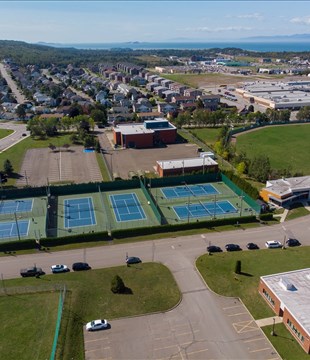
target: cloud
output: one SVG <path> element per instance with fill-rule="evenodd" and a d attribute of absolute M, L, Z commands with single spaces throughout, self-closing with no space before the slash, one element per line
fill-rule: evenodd
<path fill-rule="evenodd" d="M 215 33 L 224 32 L 235 32 L 248 31 L 253 29 L 249 27 L 233 26 L 229 26 L 227 27 L 219 27 L 215 28 L 205 27 L 191 28 L 187 28 L 186 31 L 203 32 Z"/>
<path fill-rule="evenodd" d="M 230 18 L 247 19 L 251 19 L 262 20 L 264 18 L 262 14 L 257 12 L 255 13 L 246 14 L 234 15 L 227 15 L 226 18 Z"/>
<path fill-rule="evenodd" d="M 290 22 L 292 23 L 306 25 L 310 25 L 310 16 L 307 16 L 303 17 L 296 17 L 291 19 Z"/>

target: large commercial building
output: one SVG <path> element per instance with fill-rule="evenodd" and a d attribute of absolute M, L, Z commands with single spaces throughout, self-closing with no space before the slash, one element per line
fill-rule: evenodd
<path fill-rule="evenodd" d="M 274 180 L 270 180 L 266 182 L 266 187 L 261 190 L 260 193 L 261 198 L 265 201 L 280 206 L 284 206 L 288 205 L 293 202 L 310 199 L 310 176 L 304 176 L 300 177 L 285 178 Z"/>
<path fill-rule="evenodd" d="M 265 276 L 260 277 L 259 292 L 275 313 L 277 315 L 283 317 L 283 323 L 294 337 L 306 353 L 310 353 L 310 268 L 288 272 Z"/>
<path fill-rule="evenodd" d="M 155 118 L 157 119 L 145 121 L 143 124 L 129 124 L 123 125 L 119 124 L 113 128 L 113 135 L 114 143 L 117 145 L 128 148 L 149 148 L 157 145 L 164 144 L 171 144 L 176 142 L 177 135 L 177 131 L 176 127 L 167 120 L 162 118 Z"/>
<path fill-rule="evenodd" d="M 258 81 L 244 84 L 242 88 L 236 89 L 236 92 L 243 96 L 246 99 L 253 103 L 257 103 L 272 109 L 286 109 L 297 110 L 305 106 L 310 106 L 310 81 L 308 81 L 280 82 L 272 82 Z"/>
<path fill-rule="evenodd" d="M 160 177 L 171 176 L 190 174 L 194 172 L 218 172 L 218 163 L 210 157 L 199 157 L 197 158 L 192 158 L 173 160 L 167 160 L 157 161 L 156 170 Z"/>

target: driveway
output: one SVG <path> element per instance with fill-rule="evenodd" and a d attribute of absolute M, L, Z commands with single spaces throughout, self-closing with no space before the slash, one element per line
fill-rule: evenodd
<path fill-rule="evenodd" d="M 14 132 L 8 136 L 4 138 L 0 139 L 0 153 L 4 151 L 8 148 L 23 140 L 28 136 L 31 134 L 26 130 L 26 124 L 22 123 L 16 124 L 18 123 L 8 122 L 0 122 L 0 128 L 13 130 Z M 26 136 L 21 135 L 26 133 Z"/>
<path fill-rule="evenodd" d="M 0 62 L 0 70 L 2 77 L 6 80 L 8 85 L 11 89 L 14 96 L 18 104 L 22 104 L 27 101 L 26 97 L 23 95 L 19 89 L 16 84 L 12 79 L 4 64 Z"/>

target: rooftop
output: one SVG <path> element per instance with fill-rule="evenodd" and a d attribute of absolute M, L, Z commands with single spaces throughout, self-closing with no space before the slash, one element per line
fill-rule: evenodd
<path fill-rule="evenodd" d="M 307 333 L 309 336 L 310 334 L 310 268 L 288 272 L 270 275 L 261 277 L 265 284 L 268 286 L 281 302 L 281 309 L 286 308 L 294 317 Z"/>
<path fill-rule="evenodd" d="M 302 191 L 306 191 L 310 190 L 310 176 L 301 176 L 303 177 L 281 178 L 283 179 L 271 180 L 267 181 L 266 186 L 267 190 L 271 192 L 279 195 L 282 196 L 290 194 L 294 192 Z"/>
<path fill-rule="evenodd" d="M 198 157 L 200 158 L 192 158 L 173 160 L 163 160 L 157 161 L 157 165 L 158 163 L 160 165 L 162 169 L 174 169 L 191 168 L 193 167 L 217 165 L 217 162 L 210 158 L 211 157 L 206 157 L 202 158 Z"/>

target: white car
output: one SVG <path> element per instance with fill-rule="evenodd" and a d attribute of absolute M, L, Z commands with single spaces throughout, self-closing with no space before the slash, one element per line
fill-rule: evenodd
<path fill-rule="evenodd" d="M 99 320 L 94 320 L 86 324 L 86 330 L 89 331 L 93 331 L 105 329 L 108 327 L 108 323 L 107 320 L 103 319 L 97 319 Z"/>
<path fill-rule="evenodd" d="M 280 248 L 282 247 L 282 243 L 279 241 L 275 241 L 276 240 L 272 241 L 267 241 L 265 244 L 266 247 L 269 248 Z"/>
<path fill-rule="evenodd" d="M 52 265 L 51 268 L 52 273 L 58 273 L 67 272 L 71 270 L 65 265 L 59 264 L 58 264 L 56 265 Z"/>

